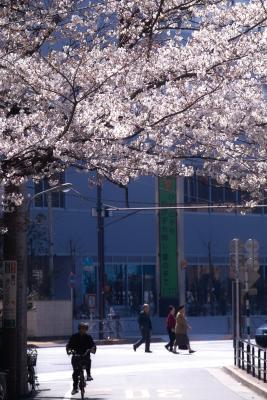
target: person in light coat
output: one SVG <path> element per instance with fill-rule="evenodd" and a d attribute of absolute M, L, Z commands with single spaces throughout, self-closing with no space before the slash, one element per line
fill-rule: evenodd
<path fill-rule="evenodd" d="M 195 352 L 191 347 L 188 335 L 188 330 L 191 329 L 191 328 L 186 319 L 185 314 L 185 306 L 183 305 L 179 307 L 178 308 L 178 312 L 176 316 L 175 333 L 175 343 L 173 352 L 177 354 L 176 348 L 177 350 L 177 347 L 182 350 L 189 350 L 190 355 L 191 354 Z"/>

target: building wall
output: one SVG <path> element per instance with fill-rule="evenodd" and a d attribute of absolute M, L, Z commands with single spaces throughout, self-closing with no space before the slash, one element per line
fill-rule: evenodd
<path fill-rule="evenodd" d="M 28 312 L 27 318 L 28 336 L 32 338 L 64 337 L 70 336 L 72 333 L 72 305 L 70 301 L 36 301 L 34 304 L 34 309 L 29 311 Z"/>
<path fill-rule="evenodd" d="M 68 284 L 68 277 L 71 270 L 75 270 L 76 276 L 76 301 L 79 307 L 83 304 L 84 296 L 97 287 L 96 267 L 97 263 L 97 234 L 96 217 L 92 217 L 92 208 L 96 206 L 96 188 L 88 183 L 88 174 L 70 170 L 66 172 L 65 181 L 73 183 L 73 187 L 81 194 L 70 192 L 65 195 L 65 209 L 53 209 L 53 223 L 57 297 L 66 300 L 70 295 L 70 290 Z M 228 275 L 229 243 L 235 236 L 245 241 L 249 238 L 254 238 L 259 241 L 262 270 L 262 291 L 265 290 L 266 277 L 267 239 L 267 216 L 263 214 L 240 215 L 240 213 L 202 212 L 185 211 L 182 216 L 184 227 L 184 256 L 188 263 L 187 274 L 187 287 L 192 279 L 201 282 L 204 274 L 208 280 L 209 271 L 204 273 L 201 269 L 209 269 L 211 264 L 219 269 L 219 277 L 228 287 L 227 297 L 230 290 Z M 147 272 L 152 265 L 154 269 L 154 286 L 156 277 L 157 239 L 157 218 L 155 212 L 151 211 L 147 212 L 114 212 L 112 216 L 105 218 L 105 247 L 106 267 L 110 280 L 109 284 L 119 293 L 115 297 L 124 296 L 123 304 L 129 305 L 130 300 L 124 292 L 129 290 L 129 275 L 132 274 L 143 292 L 138 301 L 142 302 L 155 296 L 155 289 L 150 294 L 152 278 Z M 155 177 L 142 177 L 129 185 L 129 206 L 134 207 L 143 207 L 155 205 L 156 193 Z M 114 205 L 118 207 L 126 206 L 125 190 L 106 182 L 103 189 L 103 201 L 105 205 Z M 32 219 L 41 213 L 46 217 L 47 209 L 32 207 Z M 91 289 L 85 290 L 85 280 L 91 279 Z M 47 219 L 43 220 L 43 229 L 47 233 Z M 117 288 L 121 283 L 117 281 L 123 281 L 123 290 Z M 209 301 L 210 293 L 202 302 Z M 122 313 L 124 307 L 118 307 Z M 152 304 L 158 302 L 153 298 Z M 200 301 L 195 297 L 195 302 Z"/>

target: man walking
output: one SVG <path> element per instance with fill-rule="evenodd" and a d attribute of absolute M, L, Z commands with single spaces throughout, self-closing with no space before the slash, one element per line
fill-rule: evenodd
<path fill-rule="evenodd" d="M 148 353 L 153 353 L 150 349 L 150 343 L 151 337 L 152 325 L 151 320 L 149 314 L 149 307 L 148 303 L 143 305 L 143 310 L 140 312 L 138 320 L 139 328 L 142 336 L 139 341 L 134 344 L 133 346 L 134 352 L 140 346 L 144 343 L 145 343 L 145 352 Z"/>

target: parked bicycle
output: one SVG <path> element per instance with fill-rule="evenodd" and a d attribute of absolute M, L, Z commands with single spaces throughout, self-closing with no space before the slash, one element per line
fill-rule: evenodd
<path fill-rule="evenodd" d="M 28 345 L 27 348 L 27 364 L 28 382 L 29 388 L 31 392 L 35 392 L 36 391 L 39 384 L 38 382 L 38 378 L 36 374 L 35 369 L 37 362 L 37 355 L 38 355 L 36 347 L 32 345 Z"/>
<path fill-rule="evenodd" d="M 77 354 L 75 351 L 71 351 L 67 354 L 72 354 L 74 358 L 75 369 L 77 369 L 78 381 L 78 386 L 80 390 L 81 395 L 81 399 L 84 399 L 85 390 L 86 384 L 86 382 L 84 374 L 84 370 L 86 369 L 87 357 L 90 352 L 93 353 L 95 352 L 94 348 L 93 350 L 88 350 L 82 355 Z"/>
<path fill-rule="evenodd" d="M 6 376 L 7 376 L 6 372 L 2 371 L 0 371 L 0 400 L 5 400 L 7 399 L 6 382 Z"/>

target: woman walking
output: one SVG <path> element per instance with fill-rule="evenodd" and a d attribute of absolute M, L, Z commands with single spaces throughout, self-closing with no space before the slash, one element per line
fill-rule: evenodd
<path fill-rule="evenodd" d="M 195 352 L 195 351 L 191 349 L 189 338 L 187 333 L 189 328 L 190 330 L 191 328 L 189 324 L 188 324 L 186 319 L 185 316 L 185 306 L 183 305 L 178 308 L 178 312 L 176 316 L 175 335 L 175 343 L 173 352 L 177 354 L 176 349 L 177 347 L 182 350 L 189 350 L 190 355 L 191 354 Z"/>
<path fill-rule="evenodd" d="M 169 310 L 166 322 L 168 335 L 169 335 L 169 341 L 167 345 L 165 345 L 165 347 L 167 350 L 172 352 L 173 351 L 173 347 L 175 340 L 175 327 L 176 323 L 175 314 L 175 309 L 171 304 L 169 307 Z"/>

